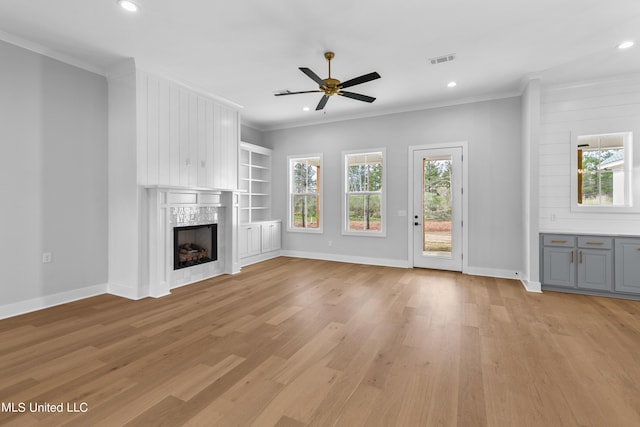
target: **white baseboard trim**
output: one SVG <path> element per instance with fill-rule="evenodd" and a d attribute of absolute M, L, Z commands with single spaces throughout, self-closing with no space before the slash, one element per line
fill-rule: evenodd
<path fill-rule="evenodd" d="M 137 289 L 134 289 L 120 285 L 112 283 L 108 284 L 108 292 L 109 294 L 125 298 L 132 300 L 138 300 L 143 298 L 148 295 L 143 296 L 139 294 Z"/>
<path fill-rule="evenodd" d="M 244 267 L 253 264 L 271 259 L 276 258 L 282 255 L 280 251 L 273 252 L 269 252 L 261 254 L 240 259 L 240 263 L 241 267 Z"/>
<path fill-rule="evenodd" d="M 497 269 L 491 269 L 475 267 L 471 267 L 463 272 L 467 274 L 499 278 L 512 279 L 519 280 L 522 284 L 527 292 L 536 293 L 542 293 L 540 282 L 533 282 L 522 278 L 523 274 L 522 272 Z"/>
<path fill-rule="evenodd" d="M 527 292 L 536 293 L 542 293 L 541 284 L 541 282 L 535 282 L 523 279 L 521 282 Z"/>
<path fill-rule="evenodd" d="M 280 256 L 284 256 L 298 258 L 303 258 L 321 260 L 359 264 L 380 266 L 402 268 L 411 268 L 407 260 L 394 259 L 376 258 L 354 256 L 335 254 L 322 253 L 299 251 L 285 251 L 280 251 Z"/>
<path fill-rule="evenodd" d="M 0 306 L 0 319 L 3 319 L 20 315 L 83 299 L 107 293 L 107 284 L 102 284 L 59 293 L 36 298 Z"/>
<path fill-rule="evenodd" d="M 520 280 L 522 277 L 522 273 L 518 271 L 488 268 L 476 267 L 468 267 L 462 272 L 465 274 L 490 277 L 510 279 Z"/>

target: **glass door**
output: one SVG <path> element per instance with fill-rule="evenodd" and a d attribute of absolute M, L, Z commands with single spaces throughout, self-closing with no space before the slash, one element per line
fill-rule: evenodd
<path fill-rule="evenodd" d="M 453 147 L 449 148 L 418 150 L 414 152 L 414 186 L 414 211 L 413 215 L 414 231 L 414 267 L 441 269 L 462 271 L 462 235 L 461 231 L 462 209 L 462 147 Z"/>

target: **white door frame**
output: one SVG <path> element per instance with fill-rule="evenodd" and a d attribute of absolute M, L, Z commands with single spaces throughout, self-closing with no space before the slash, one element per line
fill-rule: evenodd
<path fill-rule="evenodd" d="M 463 157 L 462 166 L 463 173 L 462 186 L 462 219 L 463 223 L 462 230 L 462 273 L 468 272 L 468 210 L 468 165 L 469 161 L 468 152 L 468 145 L 467 141 L 452 142 L 409 146 L 408 151 L 408 218 L 407 226 L 408 240 L 408 264 L 409 268 L 414 268 L 414 220 L 413 216 L 414 208 L 414 164 L 413 160 L 415 151 L 423 150 L 449 148 L 461 148 Z"/>

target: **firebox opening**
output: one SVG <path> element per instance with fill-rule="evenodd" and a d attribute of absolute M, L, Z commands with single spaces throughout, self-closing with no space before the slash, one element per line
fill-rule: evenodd
<path fill-rule="evenodd" d="M 179 227 L 174 227 L 174 270 L 175 270 L 215 261 L 217 260 L 217 224 L 202 225 Z"/>

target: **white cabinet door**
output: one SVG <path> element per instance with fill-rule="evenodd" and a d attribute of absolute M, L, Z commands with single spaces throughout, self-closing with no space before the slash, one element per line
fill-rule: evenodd
<path fill-rule="evenodd" d="M 260 254 L 261 244 L 261 239 L 260 224 L 252 224 L 250 225 L 243 225 L 239 227 L 238 240 L 238 249 L 240 258 L 245 258 L 251 256 Z"/>
<path fill-rule="evenodd" d="M 279 250 L 281 246 L 281 222 L 274 222 L 270 223 L 262 223 L 262 253 Z"/>
<path fill-rule="evenodd" d="M 281 222 L 277 221 L 279 222 L 274 222 L 271 228 L 272 232 L 271 250 L 280 250 L 281 248 Z"/>

